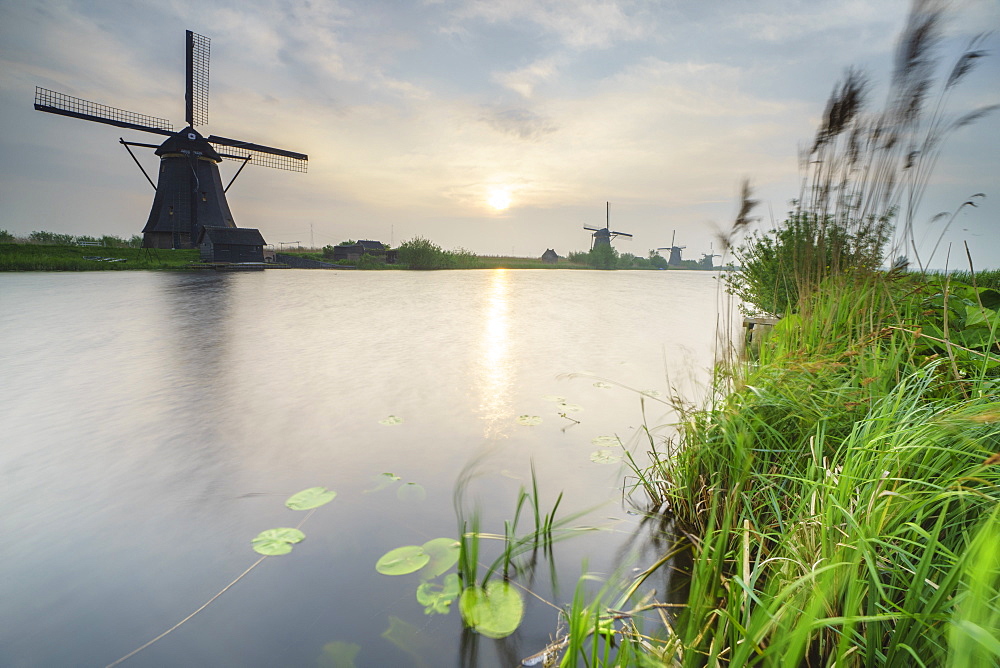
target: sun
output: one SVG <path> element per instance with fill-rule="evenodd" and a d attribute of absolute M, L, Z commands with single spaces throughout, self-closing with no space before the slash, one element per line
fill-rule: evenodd
<path fill-rule="evenodd" d="M 511 196 L 509 191 L 505 189 L 497 188 L 492 190 L 488 199 L 488 203 L 495 211 L 502 211 L 508 208 L 511 203 Z"/>

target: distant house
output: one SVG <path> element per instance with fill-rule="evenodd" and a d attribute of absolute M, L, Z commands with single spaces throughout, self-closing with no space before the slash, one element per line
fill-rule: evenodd
<path fill-rule="evenodd" d="M 367 254 L 390 264 L 395 262 L 395 251 L 389 251 L 384 244 L 378 241 L 368 240 L 360 240 L 351 245 L 340 245 L 333 247 L 333 261 L 341 260 L 354 261 L 359 260 L 362 255 Z"/>
<path fill-rule="evenodd" d="M 265 241 L 258 229 L 248 228 L 213 227 L 204 227 L 199 237 L 197 244 L 200 250 L 200 256 L 203 261 L 236 263 L 251 262 L 263 262 Z"/>
<path fill-rule="evenodd" d="M 554 264 L 558 262 L 559 257 L 556 252 L 552 249 L 547 249 L 540 258 L 544 263 Z"/>

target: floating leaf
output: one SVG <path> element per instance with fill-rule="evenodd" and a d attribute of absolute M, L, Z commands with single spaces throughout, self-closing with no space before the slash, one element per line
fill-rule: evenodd
<path fill-rule="evenodd" d="M 397 490 L 397 497 L 404 501 L 423 501 L 426 497 L 426 491 L 421 485 L 411 482 L 407 482 L 399 487 Z"/>
<path fill-rule="evenodd" d="M 354 660 L 361 649 L 360 645 L 343 641 L 334 641 L 323 646 L 321 655 L 317 663 L 320 668 L 356 668 Z"/>
<path fill-rule="evenodd" d="M 614 387 L 610 384 L 602 381 L 598 381 L 593 384 L 593 386 L 599 388 L 604 389 L 608 389 Z"/>
<path fill-rule="evenodd" d="M 445 577 L 442 585 L 436 585 L 426 581 L 420 585 L 416 592 L 417 601 L 425 607 L 425 614 L 447 614 L 450 610 L 450 606 L 458 597 L 461 591 L 459 579 L 457 574 L 453 573 Z"/>
<path fill-rule="evenodd" d="M 562 403 L 566 401 L 564 397 L 553 395 L 546 395 L 542 397 L 543 400 L 558 403 Z"/>
<path fill-rule="evenodd" d="M 616 436 L 599 436 L 591 440 L 593 445 L 604 448 L 611 447 L 621 447 L 620 439 Z"/>
<path fill-rule="evenodd" d="M 423 657 L 435 654 L 435 650 L 440 651 L 429 634 L 419 629 L 415 626 L 394 616 L 389 616 L 390 627 L 380 636 L 392 643 L 412 658 L 404 664 L 420 668 L 424 668 L 429 665 Z"/>
<path fill-rule="evenodd" d="M 404 546 L 390 551 L 382 556 L 376 563 L 376 570 L 380 573 L 387 575 L 403 575 L 415 572 L 425 566 L 430 560 L 430 556 L 419 546 Z"/>
<path fill-rule="evenodd" d="M 527 426 L 534 426 L 539 424 L 542 422 L 542 418 L 538 416 L 530 415 L 525 414 L 518 417 L 516 420 L 520 425 Z"/>
<path fill-rule="evenodd" d="M 366 493 L 375 492 L 385 488 L 400 480 L 401 478 L 390 472 L 386 472 L 372 478 L 376 484 L 375 487 L 363 491 Z"/>
<path fill-rule="evenodd" d="M 252 546 L 255 552 L 268 556 L 276 556 L 289 553 L 292 549 L 292 544 L 302 541 L 305 537 L 304 533 L 294 528 L 277 528 L 263 531 L 252 540 Z"/>
<path fill-rule="evenodd" d="M 385 418 L 381 420 L 379 420 L 379 424 L 390 426 L 395 425 L 401 424 L 403 421 L 403 419 L 394 415 L 390 415 Z"/>
<path fill-rule="evenodd" d="M 563 411 L 570 412 L 578 412 L 583 411 L 583 407 L 577 404 L 569 403 L 561 403 L 560 407 Z"/>
<path fill-rule="evenodd" d="M 648 389 L 646 390 L 642 390 L 639 394 L 652 398 L 659 398 L 663 396 L 662 393 L 657 390 L 653 389 Z"/>
<path fill-rule="evenodd" d="M 471 587 L 463 592 L 458 603 L 464 621 L 479 633 L 490 638 L 499 639 L 507 636 L 514 632 L 520 624 L 524 613 L 523 601 L 518 591 L 507 582 L 492 579 L 485 588 Z"/>
<path fill-rule="evenodd" d="M 285 501 L 285 505 L 292 510 L 306 510 L 316 508 L 330 502 L 336 497 L 337 493 L 322 487 L 313 487 L 300 491 Z"/>
<path fill-rule="evenodd" d="M 460 550 L 460 542 L 451 538 L 436 538 L 424 543 L 421 547 L 424 552 L 429 555 L 430 560 L 420 573 L 421 577 L 426 580 L 434 579 L 445 572 L 458 562 Z"/>
<path fill-rule="evenodd" d="M 591 461 L 601 464 L 612 463 L 618 463 L 622 458 L 609 449 L 601 449 L 591 453 L 590 457 Z"/>

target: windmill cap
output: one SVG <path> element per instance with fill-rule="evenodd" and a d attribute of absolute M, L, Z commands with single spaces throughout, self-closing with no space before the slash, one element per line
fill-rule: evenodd
<path fill-rule="evenodd" d="M 166 154 L 187 152 L 197 154 L 201 157 L 217 162 L 222 162 L 222 158 L 205 138 L 192 127 L 189 126 L 169 137 L 154 153 L 159 156 Z"/>

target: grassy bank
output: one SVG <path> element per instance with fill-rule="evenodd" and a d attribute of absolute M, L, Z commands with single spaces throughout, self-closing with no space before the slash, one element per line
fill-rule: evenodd
<path fill-rule="evenodd" d="M 754 230 L 752 189 L 746 183 L 732 231 L 722 240 L 744 270 L 724 278 L 728 290 L 752 311 L 783 316 L 749 354 L 722 361 L 708 405 L 695 408 L 676 402 L 679 421 L 666 438 L 649 431 L 649 467 L 632 460 L 637 481 L 632 490 L 676 537 L 675 546 L 639 580 L 673 566 L 683 569 L 688 587 L 674 596 L 660 594 L 660 632 L 645 637 L 623 622 L 615 634 L 643 650 L 629 665 L 712 666 L 1000 666 L 1000 299 L 996 271 L 942 277 L 924 273 L 936 258 L 920 256 L 915 241 L 920 202 L 944 138 L 995 109 L 988 106 L 953 116 L 946 105 L 951 93 L 985 54 L 975 42 L 935 81 L 944 2 L 915 2 L 900 40 L 887 100 L 881 109 L 867 109 L 868 79 L 851 69 L 832 93 L 816 136 L 802 153 L 802 189 L 785 219 L 766 231 Z M 637 586 L 631 586 L 597 618 L 616 622 Z M 895 271 L 878 271 L 887 257 L 895 261 Z M 622 664 L 594 659 L 589 665 Z"/>
<path fill-rule="evenodd" d="M 134 248 L 120 248 L 65 245 L 47 245 L 0 243 L 0 271 L 51 271 L 142 270 L 186 269 L 191 264 L 200 260 L 198 250 L 161 250 Z"/>
<path fill-rule="evenodd" d="M 556 263 L 548 263 L 538 258 L 533 258 L 506 256 L 476 256 L 481 268 L 488 269 L 504 268 L 509 269 L 588 269 L 593 268 L 585 264 L 572 262 L 565 258 L 560 258 Z"/>
<path fill-rule="evenodd" d="M 666 641 L 655 650 L 663 660 L 676 665 L 964 665 L 995 665 L 1000 659 L 1000 400 L 996 335 L 1000 294 L 908 276 L 860 275 L 838 277 L 807 301 L 799 314 L 784 319 L 760 347 L 754 362 L 728 368 L 721 377 L 734 386 L 707 409 L 686 412 L 676 438 L 651 445 L 655 464 L 641 473 L 650 501 L 667 512 L 694 555 L 690 591 Z M 963 330 L 982 329 L 979 346 L 959 345 L 948 334 L 948 321 L 963 317 Z"/>

